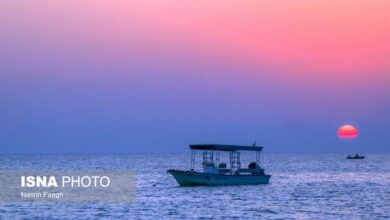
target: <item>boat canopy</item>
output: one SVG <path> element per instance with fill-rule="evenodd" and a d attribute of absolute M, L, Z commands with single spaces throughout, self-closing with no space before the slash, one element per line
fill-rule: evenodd
<path fill-rule="evenodd" d="M 201 145 L 190 145 L 190 149 L 199 150 L 207 150 L 226 151 L 262 151 L 263 147 L 255 146 L 246 146 L 232 145 L 228 145 L 210 144 L 203 144 Z"/>

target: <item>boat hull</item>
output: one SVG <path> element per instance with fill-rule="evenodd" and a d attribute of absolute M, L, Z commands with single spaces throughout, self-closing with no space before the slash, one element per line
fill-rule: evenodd
<path fill-rule="evenodd" d="M 362 156 L 360 157 L 348 157 L 345 159 L 364 159 L 366 157 Z"/>
<path fill-rule="evenodd" d="M 208 185 L 249 185 L 264 184 L 268 184 L 270 180 L 271 176 L 269 175 L 229 175 L 221 174 L 203 173 L 187 171 L 171 170 L 166 171 L 171 174 L 176 180 L 180 186 L 185 186 Z"/>

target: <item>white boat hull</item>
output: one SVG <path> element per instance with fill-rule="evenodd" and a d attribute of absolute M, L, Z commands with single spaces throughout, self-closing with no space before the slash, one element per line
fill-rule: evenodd
<path fill-rule="evenodd" d="M 229 175 L 221 174 L 203 173 L 187 171 L 171 170 L 166 171 L 171 174 L 176 180 L 179 184 L 181 186 L 207 185 L 249 185 L 264 184 L 268 184 L 271 177 L 270 175 Z"/>

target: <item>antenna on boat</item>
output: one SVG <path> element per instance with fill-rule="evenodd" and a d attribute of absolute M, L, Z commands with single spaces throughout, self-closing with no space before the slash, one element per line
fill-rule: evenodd
<path fill-rule="evenodd" d="M 256 141 L 254 141 L 253 145 L 255 148 L 256 144 Z"/>

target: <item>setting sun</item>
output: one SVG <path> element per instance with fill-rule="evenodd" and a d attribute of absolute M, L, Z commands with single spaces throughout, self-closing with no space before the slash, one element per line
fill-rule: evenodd
<path fill-rule="evenodd" d="M 338 136 L 341 138 L 356 138 L 358 136 L 358 132 L 356 128 L 354 126 L 350 125 L 345 125 L 341 127 L 340 127 L 338 131 Z"/>

